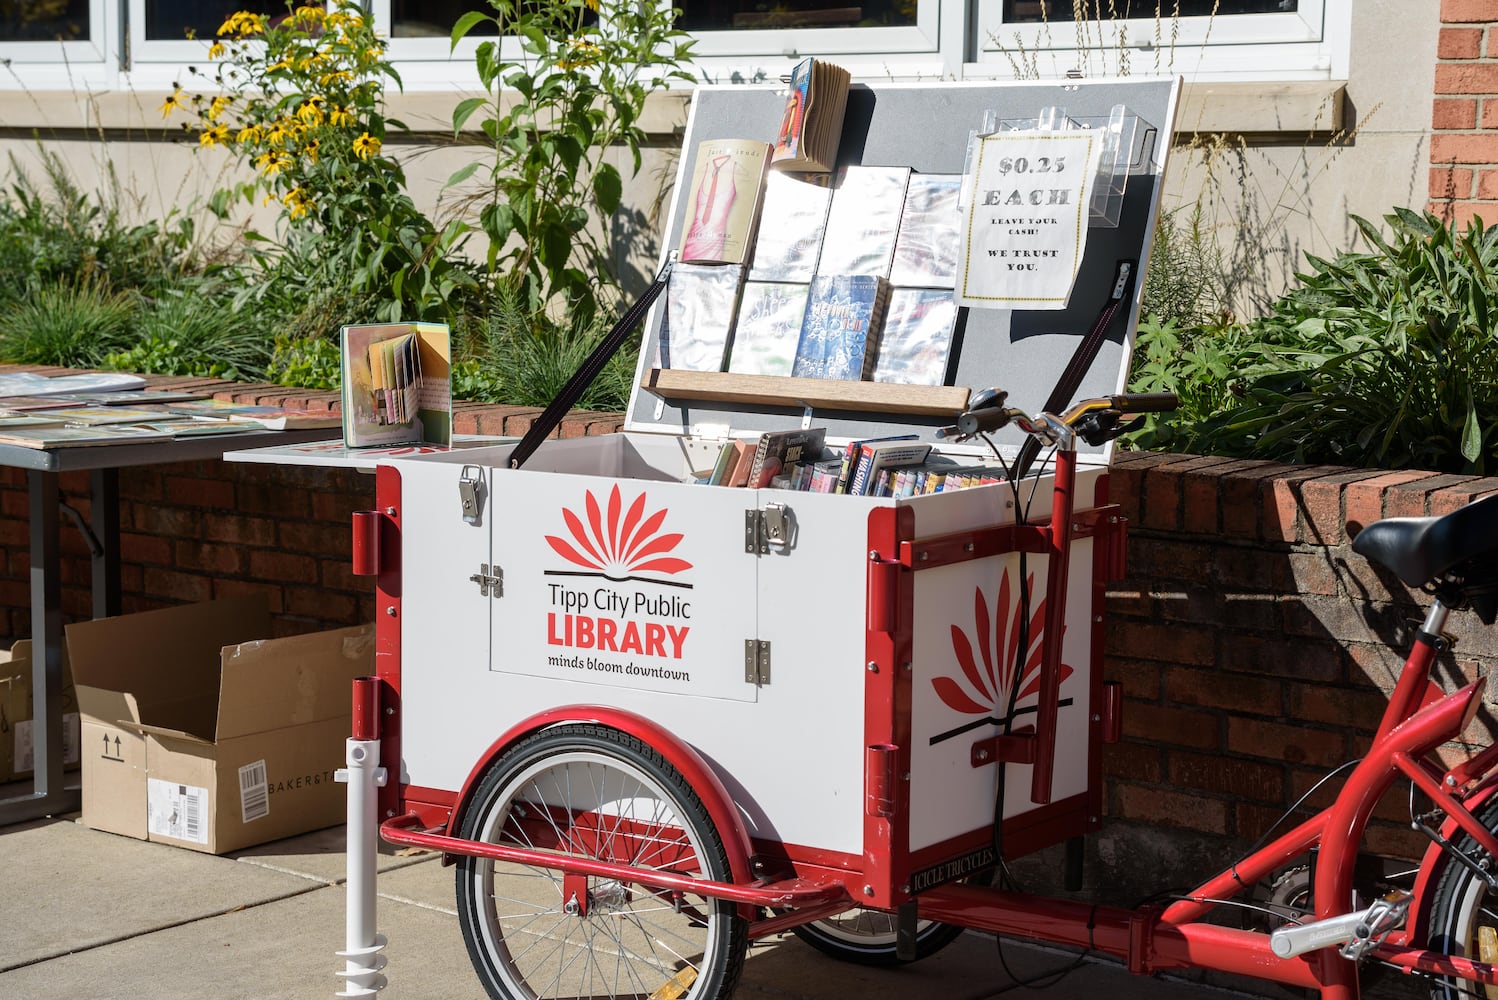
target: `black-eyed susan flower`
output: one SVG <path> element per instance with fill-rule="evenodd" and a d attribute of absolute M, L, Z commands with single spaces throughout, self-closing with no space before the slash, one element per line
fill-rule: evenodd
<path fill-rule="evenodd" d="M 352 146 L 355 155 L 362 159 L 368 159 L 381 151 L 381 141 L 377 138 L 372 136 L 366 131 L 353 141 Z"/>
<path fill-rule="evenodd" d="M 219 145 L 230 145 L 230 139 L 227 124 L 219 123 L 201 131 L 199 135 L 200 146 L 204 148 L 212 148 Z"/>
<path fill-rule="evenodd" d="M 166 98 L 160 109 L 161 115 L 164 118 L 169 117 L 173 111 L 186 108 L 183 99 L 184 93 L 181 88 L 174 85 L 174 92 Z"/>

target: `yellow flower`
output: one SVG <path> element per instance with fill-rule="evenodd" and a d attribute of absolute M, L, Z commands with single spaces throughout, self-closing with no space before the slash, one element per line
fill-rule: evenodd
<path fill-rule="evenodd" d="M 292 65 L 288 56 L 283 58 L 265 68 L 267 73 L 290 69 Z"/>
<path fill-rule="evenodd" d="M 353 124 L 354 119 L 350 109 L 346 106 L 337 105 L 333 105 L 328 112 L 328 123 L 333 126 L 340 127 Z"/>
<path fill-rule="evenodd" d="M 301 188 L 296 188 L 286 194 L 282 200 L 289 210 L 291 219 L 297 219 L 306 215 L 315 205 Z"/>
<path fill-rule="evenodd" d="M 313 96 L 304 101 L 296 111 L 296 117 L 302 122 L 310 126 L 321 125 L 325 118 L 323 107 L 326 102 L 324 98 L 317 96 Z"/>
<path fill-rule="evenodd" d="M 207 55 L 209 59 L 216 59 L 220 58 L 224 55 L 226 50 L 224 45 L 219 41 L 214 41 L 209 49 Z"/>
<path fill-rule="evenodd" d="M 291 163 L 290 157 L 286 153 L 270 151 L 257 156 L 253 161 L 264 177 L 273 178 Z"/>
<path fill-rule="evenodd" d="M 204 130 L 199 134 L 200 145 L 205 148 L 210 148 L 220 145 L 228 145 L 231 141 L 226 124 L 220 123 Z"/>
<path fill-rule="evenodd" d="M 283 145 L 292 137 L 285 119 L 274 122 L 266 136 L 267 142 L 274 146 L 279 146 Z"/>
<path fill-rule="evenodd" d="M 319 140 L 313 138 L 304 145 L 301 152 L 305 156 L 313 163 L 317 161 L 320 144 Z"/>
<path fill-rule="evenodd" d="M 262 34 L 264 30 L 265 20 L 263 15 L 242 11 L 230 15 L 217 31 L 217 36 L 233 35 L 237 37 L 244 37 Z"/>
<path fill-rule="evenodd" d="M 377 138 L 373 137 L 366 131 L 353 141 L 352 147 L 355 154 L 362 159 L 368 159 L 381 151 L 381 141 Z"/>
<path fill-rule="evenodd" d="M 243 145 L 248 144 L 259 144 L 264 137 L 263 132 L 260 126 L 252 124 L 243 128 L 237 133 L 235 141 L 239 144 Z"/>
<path fill-rule="evenodd" d="M 216 121 L 219 117 L 232 103 L 232 97 L 221 95 L 213 98 L 206 116 L 209 121 Z"/>
<path fill-rule="evenodd" d="M 597 63 L 604 53 L 597 44 L 582 38 L 573 37 L 567 40 L 567 53 L 558 59 L 558 66 L 563 69 L 571 69 L 589 66 Z"/>
<path fill-rule="evenodd" d="M 182 100 L 183 92 L 180 87 L 174 87 L 173 93 L 166 98 L 160 109 L 161 115 L 165 120 L 174 111 L 185 107 Z"/>

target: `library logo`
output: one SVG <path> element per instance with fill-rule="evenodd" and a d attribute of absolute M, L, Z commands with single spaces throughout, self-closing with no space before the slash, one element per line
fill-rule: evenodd
<path fill-rule="evenodd" d="M 640 493 L 625 512 L 619 486 L 613 485 L 605 511 L 591 490 L 585 492 L 583 516 L 565 507 L 560 511 L 570 537 L 544 536 L 553 551 L 579 570 L 548 571 L 548 575 L 601 576 L 615 582 L 635 581 L 667 583 L 683 587 L 691 584 L 660 580 L 639 574 L 677 574 L 692 568 L 692 564 L 671 554 L 684 538 L 682 533 L 665 533 L 661 531 L 669 511 L 663 508 L 646 517 L 646 493 Z"/>
<path fill-rule="evenodd" d="M 981 587 L 975 588 L 973 629 L 971 635 L 959 624 L 951 625 L 952 645 L 958 672 L 933 678 L 932 685 L 941 702 L 956 713 L 979 717 L 930 738 L 931 746 L 987 725 L 999 726 L 1004 733 L 1012 732 L 1018 718 L 1036 712 L 1040 683 L 1045 599 L 1036 602 L 1030 612 L 1027 631 L 1025 618 L 1026 606 L 1018 593 L 1012 594 L 1009 570 L 1005 568 L 991 614 L 989 602 Z M 1062 683 L 1074 672 L 1072 666 L 1058 666 Z M 1034 574 L 1026 582 L 1026 592 L 1034 593 Z M 1060 706 L 1070 705 L 1073 699 L 1061 699 Z M 1023 636 L 1026 640 L 1023 652 L 1019 648 Z"/>

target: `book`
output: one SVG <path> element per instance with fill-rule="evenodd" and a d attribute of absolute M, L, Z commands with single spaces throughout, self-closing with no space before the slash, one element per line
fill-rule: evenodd
<path fill-rule="evenodd" d="M 723 443 L 707 481 L 708 485 L 726 485 L 734 470 L 739 456 L 739 451 L 734 441 L 730 440 Z"/>
<path fill-rule="evenodd" d="M 81 427 L 62 425 L 53 426 L 0 428 L 0 444 L 35 449 L 65 448 L 143 443 L 170 439 L 172 435 L 167 432 L 124 425 L 104 425 L 92 427 Z"/>
<path fill-rule="evenodd" d="M 749 488 L 759 488 L 769 486 L 772 479 L 792 466 L 821 458 L 825 440 L 826 428 L 811 428 L 764 432 L 758 440 L 746 483 Z"/>
<path fill-rule="evenodd" d="M 111 406 L 85 406 L 44 411 L 48 419 L 58 420 L 69 425 L 86 426 L 109 424 L 136 424 L 145 422 L 169 420 L 173 418 L 185 420 L 185 416 L 172 413 L 163 407 Z"/>
<path fill-rule="evenodd" d="M 51 417 L 43 411 L 38 412 L 11 414 L 0 414 L 0 428 L 24 428 L 54 426 L 61 426 L 63 421 Z"/>
<path fill-rule="evenodd" d="M 754 456 L 756 443 L 742 439 L 736 439 L 734 443 L 735 455 L 732 461 L 732 471 L 728 474 L 726 485 L 733 487 L 743 487 L 747 485 L 748 479 Z"/>
<path fill-rule="evenodd" d="M 790 282 L 769 282 L 747 281 L 744 286 L 732 335 L 732 345 L 728 370 L 735 373 L 787 376 L 792 373 L 805 312 L 809 285 Z"/>
<path fill-rule="evenodd" d="M 869 275 L 825 275 L 816 277 L 811 285 L 792 372 L 797 377 L 849 380 L 865 380 L 871 372 L 874 355 L 869 346 L 877 339 L 887 303 L 889 285 L 884 279 Z"/>
<path fill-rule="evenodd" d="M 761 215 L 748 278 L 752 281 L 810 282 L 815 275 L 833 192 L 823 176 L 805 178 L 790 174 L 772 172 L 767 179 Z"/>
<path fill-rule="evenodd" d="M 666 289 L 666 317 L 659 338 L 661 367 L 669 369 L 714 372 L 723 370 L 743 270 L 742 266 L 676 264 L 672 269 Z"/>
<path fill-rule="evenodd" d="M 854 495 L 872 495 L 871 488 L 882 470 L 905 465 L 916 465 L 926 460 L 931 450 L 931 444 L 907 439 L 870 442 L 861 446 L 857 465 L 848 492 Z"/>
<path fill-rule="evenodd" d="M 31 396 L 67 393 L 140 389 L 146 385 L 146 380 L 138 375 L 114 372 L 80 373 L 62 376 L 50 377 L 30 372 L 0 373 L 0 395 Z"/>
<path fill-rule="evenodd" d="M 771 156 L 771 166 L 777 170 L 827 172 L 833 170 L 841 137 L 851 79 L 847 69 L 809 56 L 800 62 L 792 70 L 783 118 Z"/>
<path fill-rule="evenodd" d="M 850 166 L 840 169 L 838 184 L 833 194 L 817 267 L 818 275 L 869 274 L 888 278 L 911 172 L 910 167 Z"/>
<path fill-rule="evenodd" d="M 188 416 L 250 421 L 263 428 L 277 430 L 338 428 L 343 419 L 338 412 L 330 410 L 311 410 L 260 404 L 244 404 L 218 399 L 202 399 L 165 404 L 165 409 L 172 414 Z"/>
<path fill-rule="evenodd" d="M 850 440 L 844 447 L 837 482 L 831 493 L 847 494 L 863 445 L 887 441 L 912 441 L 918 439 L 915 433 L 907 433 L 874 438 Z"/>
<path fill-rule="evenodd" d="M 342 391 L 342 425 L 346 444 L 351 447 L 405 444 L 431 444 L 445 447 L 451 444 L 451 350 L 448 326 L 422 322 L 343 326 L 341 333 Z"/>
<path fill-rule="evenodd" d="M 960 175 L 912 173 L 909 178 L 891 262 L 890 279 L 893 285 L 954 288 L 962 219 L 958 206 L 962 179 Z"/>
<path fill-rule="evenodd" d="M 746 264 L 754 238 L 770 149 L 769 143 L 747 139 L 707 139 L 698 144 L 685 204 L 687 211 L 680 247 L 680 258 L 682 262 Z"/>
<path fill-rule="evenodd" d="M 945 383 L 957 314 L 957 307 L 951 290 L 939 288 L 897 288 L 891 288 L 887 309 L 876 345 L 872 381 L 921 385 L 941 385 Z"/>
<path fill-rule="evenodd" d="M 208 398 L 212 393 L 205 391 L 181 390 L 126 390 L 94 392 L 70 392 L 44 398 L 74 405 L 121 406 L 151 405 Z M 0 400 L 0 406 L 6 405 Z"/>

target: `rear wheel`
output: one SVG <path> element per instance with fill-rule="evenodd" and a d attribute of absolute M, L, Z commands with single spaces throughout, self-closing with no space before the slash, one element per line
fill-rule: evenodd
<path fill-rule="evenodd" d="M 570 997 L 712 1000 L 730 995 L 737 982 L 745 957 L 747 925 L 732 903 L 696 893 L 672 893 L 612 879 L 565 875 L 559 870 L 464 857 L 458 861 L 457 898 L 460 921 L 473 964 L 489 995 L 497 1000 L 535 1000 Z M 654 750 L 633 737 L 599 726 L 572 725 L 540 731 L 509 750 L 483 778 L 461 824 L 462 838 L 723 881 L 730 878 L 726 851 L 701 801 L 680 773 Z"/>
<path fill-rule="evenodd" d="M 902 964 L 896 953 L 896 915 L 882 911 L 854 909 L 830 918 L 794 928 L 794 933 L 817 950 L 841 960 L 865 965 L 884 966 Z M 960 936 L 964 928 L 928 920 L 921 920 L 916 923 L 914 960 L 920 960 L 936 953 Z"/>
<path fill-rule="evenodd" d="M 1489 889 L 1485 880 L 1449 855 L 1437 862 L 1443 866 L 1435 882 L 1436 888 L 1432 909 L 1429 948 L 1440 953 L 1498 965 L 1498 894 Z M 1498 986 L 1485 986 L 1450 977 L 1440 977 L 1432 981 L 1431 996 L 1443 1000 L 1498 1000 Z M 1456 848 L 1481 865 L 1490 869 L 1498 861 L 1487 854 L 1469 834 L 1456 838 Z M 1478 819 L 1490 831 L 1498 830 L 1498 800 L 1494 800 L 1481 810 Z"/>

